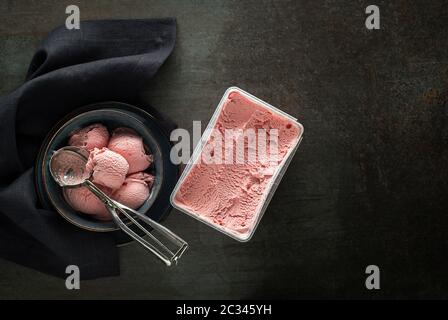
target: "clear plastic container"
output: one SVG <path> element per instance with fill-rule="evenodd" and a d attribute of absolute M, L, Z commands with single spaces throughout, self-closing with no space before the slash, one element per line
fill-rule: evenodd
<path fill-rule="evenodd" d="M 252 95 L 237 87 L 230 87 L 225 92 L 199 142 L 175 187 L 171 195 L 170 200 L 173 207 L 186 214 L 233 238 L 234 239 L 243 242 L 249 241 L 253 235 L 276 190 L 302 139 L 304 128 L 294 117 L 276 108 Z M 176 202 L 175 197 L 189 173 L 201 155 L 206 142 L 209 140 L 212 130 L 215 126 L 226 100 L 232 92 L 237 92 L 262 107 L 267 109 L 273 113 L 285 118 L 297 126 L 299 130 L 299 134 L 278 166 L 269 181 L 257 206 L 253 226 L 249 232 L 242 235 L 227 229 L 218 224 L 213 223 L 205 219 L 198 214 Z"/>

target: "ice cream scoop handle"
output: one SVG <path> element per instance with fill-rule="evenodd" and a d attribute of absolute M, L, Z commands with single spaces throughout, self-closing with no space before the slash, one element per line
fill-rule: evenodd
<path fill-rule="evenodd" d="M 93 183 L 89 180 L 85 180 L 83 184 L 84 185 L 93 193 L 104 203 L 106 204 L 109 203 L 112 205 L 112 199 L 110 198 L 101 190 Z"/>
<path fill-rule="evenodd" d="M 168 266 L 171 266 L 172 263 L 169 258 L 168 258 L 162 253 L 153 245 L 141 237 L 137 234 L 124 223 L 120 218 L 115 209 L 117 209 L 115 207 L 108 205 L 106 205 L 114 220 L 119 227 L 131 237 L 142 245 L 147 249 L 157 256 L 160 259 Z"/>
<path fill-rule="evenodd" d="M 155 230 L 161 234 L 165 236 L 170 240 L 177 245 L 181 247 L 187 244 L 184 240 L 170 230 L 164 226 L 153 220 L 147 216 L 137 211 L 127 207 L 115 201 L 113 202 L 118 206 L 116 207 L 122 208 L 126 210 L 130 213 L 131 213 L 150 226 Z"/>
<path fill-rule="evenodd" d="M 176 264 L 179 259 L 188 247 L 188 244 L 181 238 L 165 227 L 142 214 L 115 201 L 110 198 L 101 190 L 89 180 L 85 180 L 84 185 L 87 187 L 103 202 L 112 216 L 116 224 L 131 237 L 162 260 L 167 266 L 171 266 L 174 262 Z M 161 241 L 157 238 L 146 228 L 141 225 L 134 217 L 136 217 L 150 226 L 154 230 L 163 236 L 167 240 L 176 245 L 176 250 L 174 253 Z M 137 234 L 125 224 L 117 212 L 118 210 L 137 227 L 145 233 L 154 243 L 153 244 Z"/>
<path fill-rule="evenodd" d="M 114 207 L 118 210 L 140 229 L 156 243 L 159 248 L 156 248 L 150 243 L 140 237 L 137 240 L 149 249 L 148 246 L 152 248 L 150 250 L 166 263 L 169 267 L 172 263 L 176 263 L 188 247 L 187 242 L 165 227 L 144 215 L 113 200 Z M 140 224 L 135 218 L 137 218 L 151 227 L 155 231 L 159 233 L 164 239 L 169 241 L 177 247 L 174 253 L 164 245 L 165 241 L 161 241 L 157 238 L 147 229 Z M 142 240 L 146 243 L 143 243 L 139 240 Z"/>

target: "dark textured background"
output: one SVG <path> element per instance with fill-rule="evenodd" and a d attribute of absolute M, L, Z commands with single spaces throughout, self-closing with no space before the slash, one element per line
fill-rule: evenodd
<path fill-rule="evenodd" d="M 448 90 L 448 5 L 441 1 L 190 1 L 132 1 L 104 0 L 100 1 L 74 1 L 80 6 L 82 19 L 135 18 L 174 16 L 178 19 L 177 45 L 172 56 L 147 88 L 145 99 L 163 110 L 183 127 L 191 129 L 193 120 L 208 121 L 225 89 L 234 84 L 299 118 L 305 127 L 304 139 L 254 237 L 249 243 L 241 244 L 174 210 L 166 223 L 189 241 L 192 246 L 177 268 L 167 269 L 135 244 L 120 249 L 122 272 L 121 277 L 82 282 L 80 291 L 66 291 L 64 281 L 0 260 L 0 298 L 358 298 L 448 298 Z M 48 32 L 65 21 L 65 1 L 4 1 L 0 1 L 0 94 L 4 95 L 20 85 L 35 49 Z M 364 289 L 365 267 L 374 263 L 381 268 L 381 290 L 373 292 Z M 369 31 L 364 27 L 365 7 L 374 3 L 381 8 L 381 30 Z"/>

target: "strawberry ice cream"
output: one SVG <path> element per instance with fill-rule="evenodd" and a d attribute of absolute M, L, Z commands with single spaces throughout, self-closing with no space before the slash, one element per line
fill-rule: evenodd
<path fill-rule="evenodd" d="M 102 148 L 107 146 L 109 141 L 109 133 L 107 129 L 104 125 L 96 123 L 98 124 L 93 124 L 86 127 L 78 130 L 73 133 L 70 138 L 68 145 L 73 146 L 84 148 L 88 151 L 92 151 L 95 148 Z"/>
<path fill-rule="evenodd" d="M 138 209 L 146 200 L 149 196 L 154 180 L 154 176 L 144 172 L 139 172 L 128 176 L 120 188 L 114 191 L 97 183 L 97 186 L 110 197 L 115 200 L 133 209 Z M 91 215 L 98 220 L 108 221 L 112 219 L 112 217 L 102 201 L 96 196 L 86 187 L 78 187 L 74 188 L 64 188 L 64 197 L 72 208 L 80 212 Z"/>
<path fill-rule="evenodd" d="M 108 130 L 104 125 L 97 123 L 75 131 L 69 139 L 69 145 L 83 148 L 90 152 L 85 171 L 94 183 L 111 198 L 133 209 L 138 209 L 148 198 L 154 182 L 154 176 L 143 171 L 150 167 L 152 160 L 152 155 L 146 154 L 142 138 L 136 132 L 129 128 L 117 128 L 110 139 Z M 63 192 L 67 203 L 75 210 L 92 216 L 100 220 L 111 220 L 112 217 L 101 200 L 86 187 L 65 188 Z"/>
<path fill-rule="evenodd" d="M 71 207 L 76 210 L 83 213 L 91 215 L 98 220 L 102 220 L 106 221 L 112 219 L 111 215 L 106 208 L 103 202 L 96 196 L 86 187 L 78 187 L 74 188 L 64 188 L 64 197 Z M 107 188 L 100 185 L 96 185 L 104 192 L 110 196 L 111 191 Z"/>
<path fill-rule="evenodd" d="M 125 180 L 122 186 L 111 195 L 113 199 L 133 209 L 138 209 L 145 201 L 149 197 L 152 186 L 154 182 L 154 176 L 143 172 L 140 172 L 129 175 Z"/>
<path fill-rule="evenodd" d="M 129 173 L 133 173 L 145 170 L 151 165 L 152 161 L 152 156 L 147 154 L 145 150 L 142 138 L 132 130 L 128 128 L 118 128 L 113 131 L 112 137 L 110 139 L 108 146 L 109 149 L 121 155 L 128 161 L 129 165 Z"/>
<path fill-rule="evenodd" d="M 87 172 L 92 172 L 93 182 L 112 189 L 117 189 L 121 187 L 125 179 L 129 169 L 129 165 L 125 158 L 118 154 L 106 148 L 99 149 L 95 148 L 90 154 L 86 167 Z"/>
<path fill-rule="evenodd" d="M 268 194 L 275 175 L 280 169 L 283 162 L 289 151 L 299 144 L 302 128 L 297 122 L 237 90 L 232 90 L 225 99 L 214 126 L 214 133 L 209 137 L 196 161 L 191 167 L 183 180 L 179 182 L 179 186 L 172 199 L 176 206 L 223 231 L 241 240 L 248 239 L 254 228 L 264 202 Z M 251 159 L 248 155 L 252 147 L 245 137 L 245 133 L 251 130 L 256 133 L 265 132 L 265 135 L 258 135 L 257 141 L 264 149 Z M 203 161 L 207 158 L 213 157 L 219 152 L 222 161 Z M 239 149 L 235 147 L 238 142 L 242 142 L 243 148 Z M 226 134 L 230 139 L 226 140 Z"/>

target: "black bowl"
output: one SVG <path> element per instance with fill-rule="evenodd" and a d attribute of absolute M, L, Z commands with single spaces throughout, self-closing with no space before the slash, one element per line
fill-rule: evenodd
<path fill-rule="evenodd" d="M 178 177 L 178 168 L 170 160 L 170 154 L 171 144 L 155 118 L 141 109 L 126 104 L 115 102 L 105 102 L 78 109 L 60 121 L 49 133 L 45 139 L 38 156 L 36 167 L 36 183 L 39 197 L 44 207 L 49 208 L 53 207 L 59 214 L 71 223 L 85 230 L 97 232 L 114 232 L 118 243 L 123 243 L 131 240 L 111 221 L 99 221 L 90 216 L 76 211 L 65 201 L 61 187 L 53 179 L 49 171 L 48 163 L 53 151 L 67 145 L 69 135 L 75 130 L 93 123 L 103 123 L 110 131 L 118 127 L 129 127 L 141 135 L 145 144 L 154 158 L 154 163 L 147 171 L 155 176 L 155 181 L 149 197 L 137 211 L 147 215 L 158 222 L 170 208 L 169 197 Z"/>

